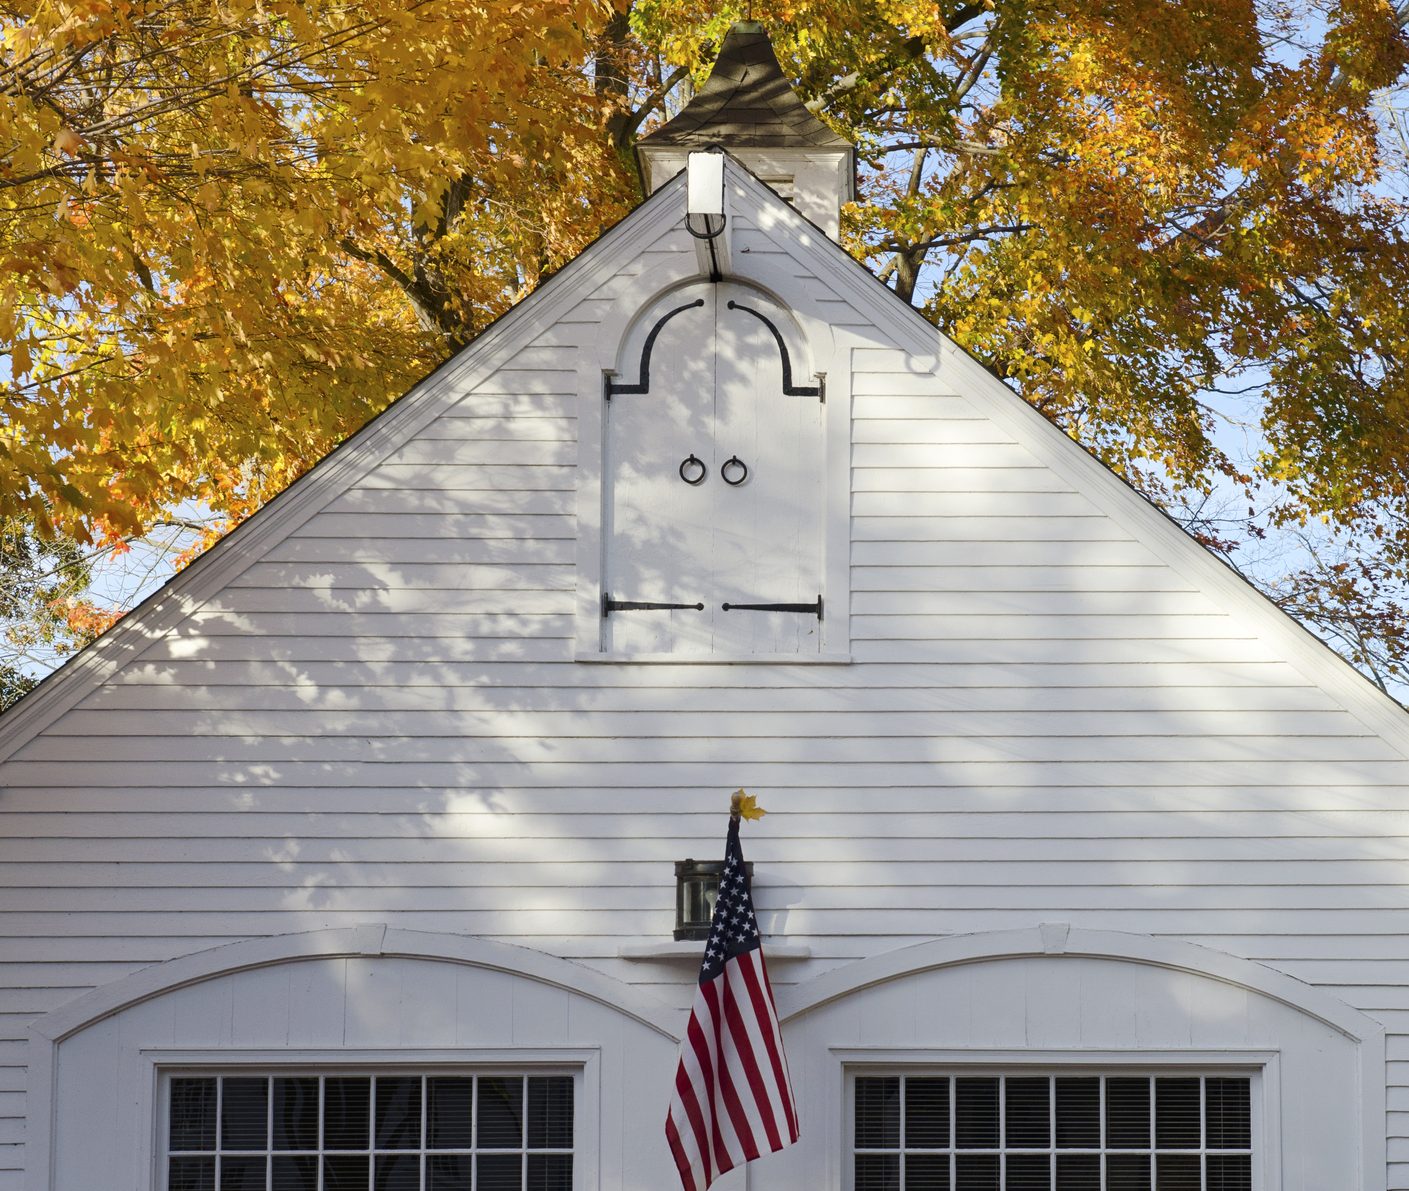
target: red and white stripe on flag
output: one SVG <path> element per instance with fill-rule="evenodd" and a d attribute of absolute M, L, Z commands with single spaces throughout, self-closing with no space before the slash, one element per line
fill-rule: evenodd
<path fill-rule="evenodd" d="M 717 1177 L 739 1165 L 788 1146 L 799 1139 L 798 1121 L 774 1001 L 763 958 L 747 875 L 739 849 L 736 822 L 731 823 L 719 895 L 678 1067 L 666 1125 L 667 1139 L 675 1159 L 684 1191 L 705 1191 Z"/>

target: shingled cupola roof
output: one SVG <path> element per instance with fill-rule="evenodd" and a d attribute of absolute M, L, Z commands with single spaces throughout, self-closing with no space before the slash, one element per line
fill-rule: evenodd
<path fill-rule="evenodd" d="M 764 27 L 755 22 L 737 22 L 728 31 L 708 80 L 676 116 L 638 141 L 637 148 L 645 190 L 649 195 L 685 167 L 687 153 L 718 147 L 730 153 L 836 239 L 841 204 L 854 197 L 855 148 L 846 139 L 830 129 L 808 110 L 782 71 Z"/>
<path fill-rule="evenodd" d="M 759 23 L 739 21 L 728 31 L 709 78 L 684 109 L 664 125 L 641 138 L 640 144 L 703 149 L 717 144 L 732 151 L 741 148 L 803 149 L 816 148 L 851 148 L 850 144 L 809 112 L 782 71 L 768 36 Z"/>

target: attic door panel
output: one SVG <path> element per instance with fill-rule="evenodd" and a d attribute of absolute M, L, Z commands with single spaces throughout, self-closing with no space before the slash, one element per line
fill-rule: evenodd
<path fill-rule="evenodd" d="M 772 332 L 759 315 L 786 334 L 791 330 L 787 316 L 754 291 L 727 285 L 722 287 L 717 311 L 715 384 L 716 456 L 721 482 L 716 488 L 717 508 L 714 548 L 717 650 L 744 653 L 817 653 L 820 648 L 820 623 L 817 616 L 794 612 L 722 611 L 722 603 L 813 603 L 821 592 L 820 556 L 822 493 L 822 406 L 817 396 L 785 394 L 782 354 Z M 726 462 L 737 456 L 750 469 L 743 484 L 723 483 Z M 815 378 L 792 376 L 794 386 Z M 737 466 L 726 474 L 737 479 Z"/>
<path fill-rule="evenodd" d="M 604 621 L 605 647 L 615 652 L 744 655 L 764 653 L 814 653 L 820 650 L 820 625 L 815 615 L 739 610 L 724 612 L 723 603 L 811 603 L 820 593 L 822 409 L 816 396 L 784 395 L 782 354 L 761 314 L 776 327 L 789 327 L 788 317 L 755 292 L 728 285 L 707 285 L 676 293 L 641 320 L 645 328 L 686 303 L 700 301 L 664 323 L 653 345 L 647 392 L 615 394 L 608 409 L 606 590 L 614 600 L 705 605 L 704 609 L 615 611 Z M 681 465 L 692 456 L 706 469 L 703 482 L 692 485 L 681 479 Z M 695 478 L 701 469 L 692 463 L 685 475 Z"/>
<path fill-rule="evenodd" d="M 680 466 L 693 453 L 715 476 L 712 449 L 714 423 L 713 288 L 673 295 L 642 321 L 649 327 L 672 310 L 702 298 L 701 307 L 685 309 L 665 322 L 652 344 L 647 392 L 614 394 L 607 411 L 606 468 L 606 593 L 617 601 L 706 605 L 705 609 L 617 611 L 604 619 L 607 649 L 637 653 L 710 652 L 712 638 L 710 608 L 705 594 L 711 582 L 714 520 L 713 489 L 708 481 L 694 486 L 681 480 Z M 623 361 L 623 374 L 636 369 L 640 348 L 632 343 L 634 358 Z M 618 378 L 633 383 L 635 375 Z"/>

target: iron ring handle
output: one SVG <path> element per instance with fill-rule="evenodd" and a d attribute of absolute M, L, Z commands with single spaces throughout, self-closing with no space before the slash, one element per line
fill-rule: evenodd
<path fill-rule="evenodd" d="M 747 480 L 749 472 L 747 465 L 734 454 L 721 467 L 720 476 L 730 486 L 738 486 Z M 731 467 L 740 470 L 737 478 L 730 478 L 728 473 Z"/>
<path fill-rule="evenodd" d="M 708 470 L 704 462 L 692 453 L 680 465 L 679 470 L 680 478 L 686 483 L 692 486 L 697 486 L 706 480 Z M 685 472 L 693 466 L 698 468 L 698 474 L 692 478 Z"/>

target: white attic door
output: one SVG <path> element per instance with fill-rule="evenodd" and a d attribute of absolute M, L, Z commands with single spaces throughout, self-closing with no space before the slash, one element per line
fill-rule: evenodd
<path fill-rule="evenodd" d="M 603 649 L 612 653 L 710 656 L 799 655 L 820 653 L 821 623 L 814 607 L 821 595 L 823 404 L 790 315 L 775 302 L 748 286 L 703 282 L 673 291 L 645 310 L 627 337 L 607 402 L 604 469 L 604 585 Z M 737 604 L 797 604 L 809 610 L 768 611 L 733 608 Z M 619 603 L 683 604 L 677 609 L 618 608 Z"/>

